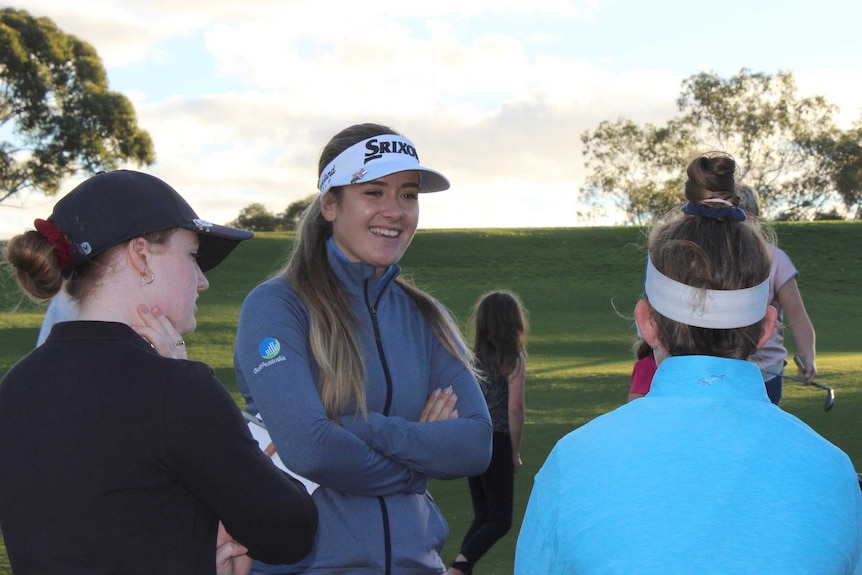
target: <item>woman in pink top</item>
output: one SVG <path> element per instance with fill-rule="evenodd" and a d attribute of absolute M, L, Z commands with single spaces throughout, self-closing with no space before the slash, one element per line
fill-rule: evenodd
<path fill-rule="evenodd" d="M 631 385 L 628 400 L 629 401 L 645 396 L 649 391 L 653 376 L 657 370 L 657 366 L 652 348 L 644 340 L 639 339 L 635 346 L 635 351 L 636 359 L 631 377 Z"/>

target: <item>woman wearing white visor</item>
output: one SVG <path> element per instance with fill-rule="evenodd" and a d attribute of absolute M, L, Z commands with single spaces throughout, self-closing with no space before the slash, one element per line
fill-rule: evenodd
<path fill-rule="evenodd" d="M 685 207 L 656 225 L 650 235 L 644 298 L 638 303 L 634 314 L 644 339 L 653 347 L 658 366 L 649 394 L 579 428 L 559 441 L 537 475 L 517 544 L 515 573 L 526 575 L 554 573 L 615 574 L 847 574 L 862 573 L 862 496 L 850 458 L 799 420 L 769 401 L 758 366 L 746 359 L 770 337 L 776 318 L 775 309 L 768 305 L 770 254 L 759 225 L 737 207 L 734 160 L 723 153 L 700 156 L 689 165 Z"/>
<path fill-rule="evenodd" d="M 372 124 L 350 126 L 332 138 L 323 151 L 319 163 L 319 196 L 303 214 L 292 254 L 283 272 L 254 289 L 243 304 L 238 329 L 235 360 L 239 385 L 247 400 L 249 413 L 260 414 L 286 467 L 319 485 L 312 493 L 321 518 L 313 553 L 296 565 L 253 564 L 253 573 L 441 574 L 446 571 L 439 554 L 448 534 L 446 522 L 426 491 L 428 477 L 447 479 L 475 475 L 484 471 L 490 461 L 492 429 L 485 401 L 472 371 L 470 354 L 448 313 L 434 299 L 399 277 L 398 263 L 417 229 L 420 194 L 448 189 L 446 177 L 421 165 L 414 144 L 388 127 Z"/>

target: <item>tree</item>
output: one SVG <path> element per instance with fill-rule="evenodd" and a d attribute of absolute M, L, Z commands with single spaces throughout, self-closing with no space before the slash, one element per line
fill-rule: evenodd
<path fill-rule="evenodd" d="M 804 143 L 817 141 L 836 130 L 833 120 L 835 108 L 821 97 L 798 98 L 792 74 L 786 72 L 770 75 L 743 70 L 726 80 L 711 72 L 702 72 L 684 80 L 677 106 L 681 114 L 673 118 L 664 127 L 639 126 L 621 117 L 614 125 L 604 122 L 593 132 L 587 131 L 582 135 L 588 175 L 581 195 L 594 202 L 603 197 L 612 199 L 625 211 L 630 222 L 643 223 L 682 203 L 682 184 L 686 165 L 697 153 L 722 149 L 735 157 L 738 166 L 737 180 L 756 189 L 763 201 L 762 212 L 790 212 L 802 217 L 811 217 L 830 199 L 832 190 L 814 178 L 818 161 L 815 148 Z"/>
<path fill-rule="evenodd" d="M 252 231 L 273 231 L 280 228 L 280 218 L 268 211 L 264 205 L 260 203 L 252 203 L 243 208 L 236 219 L 228 225 Z"/>
<path fill-rule="evenodd" d="M 782 71 L 774 75 L 750 72 L 744 69 L 729 79 L 718 78 L 714 73 L 700 73 L 683 81 L 683 92 L 677 103 L 689 123 L 700 131 L 699 138 L 705 146 L 730 152 L 737 161 L 737 180 L 756 189 L 768 212 L 787 210 L 798 213 L 806 220 L 828 200 L 828 192 L 813 181 L 816 160 L 802 142 L 815 139 L 835 129 L 833 118 L 836 108 L 821 96 L 799 98 L 793 74 Z"/>
<path fill-rule="evenodd" d="M 27 188 L 37 189 L 48 195 L 55 194 L 64 179 L 79 172 L 90 174 L 116 168 L 121 161 L 150 166 L 156 157 L 150 135 L 138 127 L 135 112 L 129 100 L 120 93 L 110 91 L 101 60 L 93 47 L 73 36 L 62 32 L 48 18 L 34 18 L 25 11 L 6 8 L 0 10 L 0 132 L 8 141 L 0 141 L 0 202 Z"/>
<path fill-rule="evenodd" d="M 282 222 L 282 229 L 289 230 L 295 230 L 303 213 L 307 208 L 316 198 L 318 194 L 315 193 L 307 197 L 291 203 L 283 213 L 277 216 Z"/>
<path fill-rule="evenodd" d="M 318 195 L 314 194 L 307 197 L 291 203 L 283 213 L 274 214 L 266 209 L 262 203 L 252 203 L 243 208 L 236 219 L 229 225 L 253 231 L 268 231 L 295 230 L 302 214 Z"/>
<path fill-rule="evenodd" d="M 842 199 L 846 211 L 852 213 L 855 220 L 862 220 L 862 119 L 851 129 L 846 131 L 832 130 L 814 139 L 806 141 L 802 144 L 815 155 L 816 161 L 815 173 L 818 179 L 816 185 L 833 190 Z"/>
<path fill-rule="evenodd" d="M 583 195 L 596 204 L 608 201 L 624 212 L 631 223 L 645 224 L 656 214 L 662 214 L 679 205 L 679 195 L 684 175 L 678 166 L 693 148 L 692 133 L 686 125 L 671 121 L 667 127 L 657 128 L 651 124 L 646 124 L 642 127 L 627 119 L 621 118 L 613 123 L 605 121 L 591 134 L 587 132 L 582 135 L 586 167 L 592 170 L 582 191 Z"/>

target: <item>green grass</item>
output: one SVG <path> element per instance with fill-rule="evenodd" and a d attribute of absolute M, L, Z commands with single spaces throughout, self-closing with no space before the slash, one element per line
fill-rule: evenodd
<path fill-rule="evenodd" d="M 643 269 L 643 229 L 630 227 L 510 230 L 421 230 L 402 261 L 404 273 L 446 305 L 462 323 L 468 319 L 471 307 L 481 293 L 498 287 L 518 291 L 530 312 L 529 367 L 527 386 L 527 421 L 522 450 L 524 466 L 516 478 L 516 515 L 512 531 L 479 562 L 479 573 L 511 574 L 516 537 L 534 475 L 557 440 L 566 433 L 625 402 L 632 359 L 633 326 L 630 313 L 641 292 Z M 836 388 L 836 405 L 830 413 L 822 411 L 823 393 L 792 384 L 786 385 L 783 406 L 847 452 L 862 468 L 862 442 L 857 423 L 862 400 L 862 353 L 858 342 L 862 315 L 858 292 L 862 277 L 858 264 L 862 246 L 862 224 L 837 222 L 776 225 L 779 242 L 800 270 L 800 288 L 818 334 L 818 381 Z M 271 232 L 242 245 L 231 259 L 208 275 L 212 288 L 201 296 L 198 330 L 186 339 L 191 357 L 211 364 L 238 401 L 232 365 L 234 330 L 241 300 L 252 287 L 281 268 L 291 238 L 288 234 Z M 33 347 L 43 310 L 22 300 L 7 277 L 0 281 L 0 374 Z M 450 539 L 444 550 L 444 560 L 451 561 L 472 518 L 466 480 L 432 481 L 431 491 L 450 524 Z M 0 575 L 10 573 L 4 554 L 0 549 Z"/>

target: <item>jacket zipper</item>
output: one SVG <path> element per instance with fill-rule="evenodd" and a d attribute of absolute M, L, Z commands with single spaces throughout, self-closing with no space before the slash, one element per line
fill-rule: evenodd
<path fill-rule="evenodd" d="M 386 384 L 386 399 L 383 411 L 383 415 L 388 416 L 391 408 L 393 390 L 391 376 L 382 344 L 377 316 L 376 302 L 373 306 L 368 300 L 367 291 L 367 284 L 365 294 L 366 305 L 369 311 L 371 317 L 376 345 L 384 373 Z"/>
<path fill-rule="evenodd" d="M 385 574 L 390 575 L 392 571 L 392 558 L 391 539 L 390 526 L 386 502 L 383 496 L 378 496 L 378 499 L 381 510 L 382 522 L 384 538 L 385 558 Z"/>
<path fill-rule="evenodd" d="M 364 293 L 366 304 L 371 317 L 376 345 L 383 369 L 386 383 L 386 399 L 383 411 L 383 416 L 388 416 L 392 400 L 392 385 L 391 376 L 382 345 L 377 317 L 377 312 L 376 305 L 379 301 L 372 306 L 368 299 L 367 283 L 366 279 Z M 378 501 L 380 506 L 383 530 L 384 542 L 385 574 L 390 575 L 392 571 L 392 550 L 390 526 L 386 502 L 384 496 L 378 496 Z"/>

